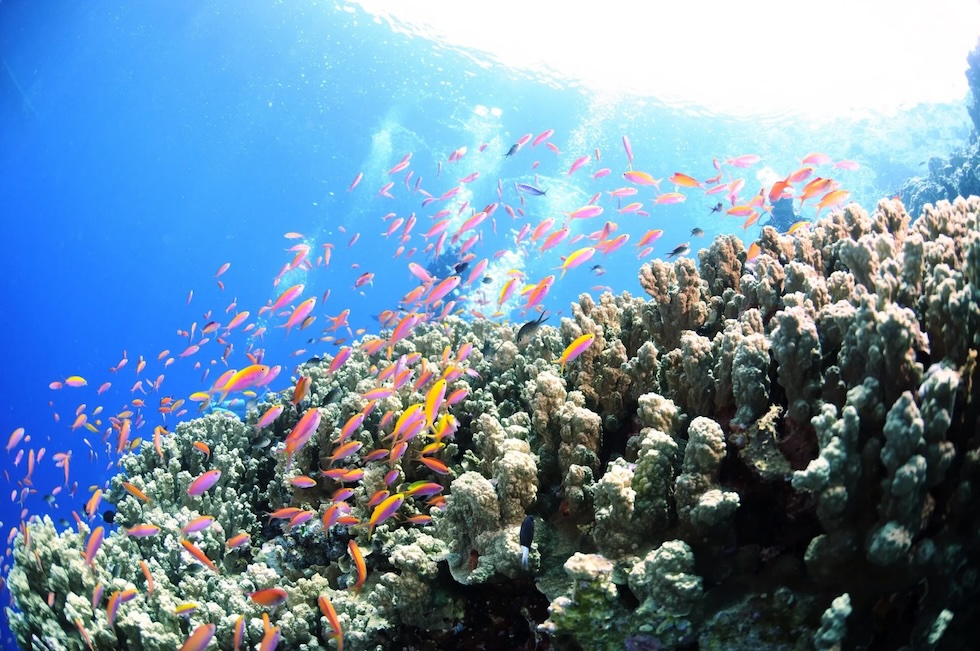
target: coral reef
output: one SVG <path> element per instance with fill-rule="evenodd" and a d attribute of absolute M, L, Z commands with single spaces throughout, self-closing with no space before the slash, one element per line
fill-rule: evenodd
<path fill-rule="evenodd" d="M 438 323 L 421 322 L 400 340 L 355 346 L 349 361 L 331 372 L 329 359 L 302 364 L 295 374 L 312 380 L 307 400 L 295 406 L 285 395 L 268 394 L 242 422 L 219 413 L 191 421 L 124 457 L 108 494 L 119 520 L 87 561 L 93 533 L 85 521 L 60 534 L 49 520 L 29 521 L 15 542 L 8 617 L 22 647 L 96 649 L 174 649 L 197 624 L 213 623 L 221 648 L 228 648 L 240 614 L 249 648 L 260 641 L 266 612 L 291 648 L 337 648 L 339 634 L 347 650 L 412 647 L 422 636 L 447 649 L 502 636 L 508 648 L 639 649 L 971 648 L 980 595 L 978 483 L 980 479 L 980 389 L 973 379 L 980 338 L 980 198 L 929 204 L 915 221 L 896 200 L 883 200 L 871 214 L 852 204 L 789 236 L 766 227 L 753 261 L 737 238 L 722 237 L 700 252 L 700 269 L 690 259 L 644 264 L 639 279 L 650 300 L 624 294 L 582 295 L 566 317 L 518 342 L 517 327 L 448 317 Z M 595 334 L 594 345 L 562 370 L 555 362 L 569 343 L 583 334 Z M 529 515 L 536 524 L 526 570 L 522 565 L 520 526 Z M 190 481 L 215 468 L 222 473 L 212 489 L 188 495 Z M 285 602 L 273 606 L 249 595 L 272 586 L 285 590 Z M 282 415 L 260 430 L 252 426 L 273 405 L 284 406 Z M 161 528 L 155 536 L 126 534 L 139 523 Z M 304 445 L 294 443 L 302 422 L 315 423 Z M 206 514 L 215 521 L 192 533 L 187 524 Z M 336 609 L 335 624 L 317 602 L 322 596 Z M 146 502 L 124 487 L 123 479 L 146 494 Z M 190 601 L 197 607 L 185 616 L 175 611 Z M 236 534 L 248 534 L 244 545 L 228 544 Z"/>
<path fill-rule="evenodd" d="M 906 181 L 900 191 L 900 196 L 908 208 L 910 213 L 916 215 L 922 212 L 927 204 L 935 204 L 941 200 L 951 201 L 957 197 L 980 195 L 980 122 L 980 44 L 968 54 L 966 75 L 970 91 L 967 101 L 967 110 L 973 125 L 969 143 L 962 148 L 952 152 L 947 159 L 935 155 L 928 159 L 928 177 L 914 177 Z"/>

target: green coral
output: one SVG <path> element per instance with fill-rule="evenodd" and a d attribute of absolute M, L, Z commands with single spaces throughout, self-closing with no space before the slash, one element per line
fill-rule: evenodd
<path fill-rule="evenodd" d="M 623 647 L 623 639 L 630 616 L 628 609 L 620 602 L 616 585 L 613 580 L 614 564 L 601 555 L 576 553 L 565 561 L 564 568 L 569 580 L 569 585 L 566 593 L 554 599 L 549 606 L 549 617 L 541 628 L 560 641 L 568 639 L 581 647 L 598 651 L 620 651 Z"/>
<path fill-rule="evenodd" d="M 676 478 L 676 495 L 678 517 L 697 531 L 702 533 L 729 521 L 740 502 L 738 493 L 722 490 L 718 484 L 718 473 L 726 452 L 726 446 L 723 433 L 717 422 L 699 416 L 692 421 L 688 431 L 689 438 L 685 448 L 681 474 Z"/>
<path fill-rule="evenodd" d="M 630 570 L 628 579 L 630 588 L 641 602 L 633 617 L 638 633 L 653 633 L 666 644 L 671 647 L 690 642 L 696 633 L 694 624 L 701 618 L 699 606 L 703 595 L 702 579 L 694 573 L 694 554 L 684 541 L 672 540 L 651 551 Z"/>

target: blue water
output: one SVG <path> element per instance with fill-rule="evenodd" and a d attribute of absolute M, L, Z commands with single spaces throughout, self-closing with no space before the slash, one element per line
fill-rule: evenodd
<path fill-rule="evenodd" d="M 412 259 L 426 267 L 422 237 L 438 204 L 428 209 L 403 183 L 404 172 L 392 176 L 394 200 L 376 196 L 388 172 L 407 152 L 424 189 L 438 196 L 474 170 L 482 174 L 469 188 L 475 210 L 497 200 L 497 179 L 502 179 L 507 203 L 519 208 L 512 183 L 536 181 L 548 197 L 526 197 L 531 225 L 584 205 L 595 192 L 621 187 L 626 160 L 620 137 L 628 133 L 640 168 L 665 177 L 679 170 L 703 178 L 715 175 L 711 161 L 754 152 L 764 161 L 747 173 L 746 198 L 759 189 L 754 174 L 765 165 L 788 175 L 811 150 L 861 162 L 863 169 L 839 176 L 854 198 L 868 207 L 896 190 L 931 155 L 941 155 L 967 138 L 964 106 L 923 105 L 897 115 L 810 123 L 783 114 L 760 120 L 735 119 L 694 106 L 665 105 L 655 97 L 597 96 L 569 81 L 563 85 L 398 31 L 358 10 L 304 3 L 89 3 L 4 1 L 0 9 L 0 199 L 3 356 L 0 378 L 0 437 L 21 426 L 31 438 L 20 462 L 2 450 L 7 493 L 0 502 L 3 535 L 20 523 L 21 509 L 71 523 L 94 487 L 105 483 L 113 460 L 99 434 L 70 428 L 78 405 L 103 405 L 102 424 L 136 396 L 146 399 L 146 426 L 135 434 L 150 438 L 160 396 L 184 397 L 210 386 L 224 368 L 218 343 L 164 368 L 157 355 L 167 348 L 174 357 L 188 345 L 179 331 L 214 320 L 226 323 L 240 309 L 252 314 L 292 283 L 306 282 L 306 296 L 330 295 L 310 329 L 284 334 L 280 318 L 264 319 L 266 360 L 287 367 L 274 388 L 287 387 L 289 371 L 297 362 L 336 350 L 330 342 L 306 343 L 347 307 L 351 329 L 379 330 L 373 315 L 393 307 L 416 284 L 381 218 L 388 212 L 419 217 L 408 247 L 420 248 Z M 544 305 L 551 312 L 565 312 L 579 293 L 601 284 L 640 295 L 635 241 L 651 227 L 665 230 L 654 255 L 661 257 L 681 241 L 704 247 L 715 233 L 734 232 L 751 242 L 759 226 L 742 229 L 741 220 L 708 215 L 716 199 L 693 193 L 684 204 L 649 207 L 650 217 L 618 216 L 605 198 L 606 214 L 573 231 L 589 233 L 614 218 L 632 242 L 601 261 L 608 273 L 598 279 L 583 265 L 556 283 Z M 292 257 L 287 231 L 302 232 L 318 257 L 323 243 L 334 243 L 331 265 L 271 282 Z M 476 259 L 513 247 L 513 234 L 526 220 L 513 220 L 501 209 L 484 225 Z M 551 128 L 562 156 L 529 144 L 511 159 L 502 156 L 519 137 Z M 553 272 L 564 245 L 520 263 L 532 283 Z M 72 450 L 70 483 L 79 486 L 73 499 L 65 487 L 50 506 L 43 498 L 65 482 L 51 455 Z M 28 449 L 47 448 L 21 505 Z M 241 368 L 250 339 L 239 330 L 227 338 L 234 346 L 228 364 Z M 598 148 L 603 159 L 568 177 L 571 161 Z M 81 374 L 89 386 L 51 391 L 48 383 Z M 137 380 L 154 381 L 163 373 L 161 389 L 146 396 L 131 392 Z M 373 286 L 351 289 L 366 270 L 377 274 Z M 464 146 L 468 151 L 459 164 L 447 164 L 448 154 Z M 214 275 L 224 262 L 231 262 L 220 290 Z M 590 176 L 603 165 L 614 172 L 598 182 Z M 490 267 L 495 289 L 507 268 Z M 365 180 L 350 194 L 346 190 L 359 171 Z M 702 241 L 689 235 L 695 225 L 707 231 Z M 200 379 L 212 359 L 218 360 L 205 383 Z M 138 378 L 135 368 L 142 354 L 148 363 Z M 128 365 L 111 373 L 126 351 Z"/>

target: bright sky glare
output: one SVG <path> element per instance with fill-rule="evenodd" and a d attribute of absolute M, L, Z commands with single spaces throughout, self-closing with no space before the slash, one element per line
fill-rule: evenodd
<path fill-rule="evenodd" d="M 873 111 L 887 114 L 920 103 L 961 101 L 966 94 L 966 56 L 980 37 L 980 1 L 968 0 L 825 0 L 819 3 L 771 0 L 677 2 L 605 0 L 580 3 L 530 0 L 498 0 L 490 3 L 455 0 L 354 0 L 365 11 L 399 31 L 434 40 L 447 46 L 466 48 L 481 57 L 535 75 L 544 75 L 598 92 L 620 93 L 702 106 L 711 111 L 736 116 L 789 113 L 828 117 Z"/>

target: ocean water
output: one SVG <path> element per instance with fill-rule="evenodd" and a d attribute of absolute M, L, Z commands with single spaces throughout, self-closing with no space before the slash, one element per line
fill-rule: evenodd
<path fill-rule="evenodd" d="M 561 257 L 598 241 L 587 238 L 610 220 L 631 238 L 621 249 L 566 271 L 541 304 L 555 322 L 581 292 L 626 291 L 639 295 L 637 241 L 652 228 L 663 230 L 647 260 L 690 241 L 693 256 L 717 234 L 736 233 L 749 245 L 761 227 L 710 209 L 729 198 L 682 186 L 683 203 L 656 205 L 654 188 L 640 186 L 637 196 L 618 200 L 607 193 L 630 185 L 621 175 L 632 168 L 661 179 L 660 192 L 676 191 L 667 178 L 680 171 L 705 182 L 721 163 L 724 183 L 744 177 L 743 201 L 804 165 L 801 159 L 814 152 L 860 164 L 857 169 L 821 168 L 866 207 L 895 192 L 908 177 L 924 173 L 924 161 L 966 142 L 965 78 L 958 98 L 814 116 L 784 106 L 752 116 L 675 97 L 595 88 L 558 70 L 519 68 L 360 6 L 311 3 L 47 3 L 3 1 L 0 8 L 0 198 L 3 358 L 0 379 L 0 433 L 5 438 L 22 427 L 27 438 L 1 453 L 7 492 L 0 503 L 4 536 L 24 518 L 45 513 L 71 527 L 95 487 L 104 487 L 118 457 L 107 417 L 145 400 L 139 437 L 197 415 L 199 405 L 187 400 L 184 415 L 160 414 L 161 400 L 209 389 L 222 371 L 247 365 L 246 352 L 263 349 L 265 362 L 285 367 L 272 389 L 286 389 L 291 368 L 308 358 L 336 352 L 338 339 L 380 332 L 379 313 L 397 308 L 418 282 L 407 266 L 413 261 L 444 279 L 461 259 L 447 239 L 437 260 L 423 236 L 438 209 L 449 209 L 450 235 L 474 212 L 497 202 L 495 213 L 459 241 L 479 233 L 463 282 L 479 259 L 489 259 L 487 271 L 454 297 L 466 317 L 525 322 L 519 300 L 496 304 L 509 270 L 521 270 L 530 284 L 559 271 Z M 553 217 L 560 228 L 567 214 L 589 203 L 597 192 L 604 214 L 568 226 L 581 240 L 546 250 L 514 242 L 522 227 Z M 258 310 L 296 282 L 317 298 L 314 324 L 284 332 L 285 318 Z M 209 321 L 226 323 L 243 310 L 251 313 L 233 332 L 181 358 Z M 754 86 L 762 72 L 743 70 L 746 92 L 779 95 L 793 79 Z M 311 267 L 279 273 L 305 242 Z M 522 137 L 555 130 L 545 142 L 505 155 Z M 824 83 L 804 73 L 820 63 L 818 51 L 811 62 L 793 62 L 807 83 Z M 394 218 L 418 220 L 402 244 L 404 225 L 385 235 Z M 423 190 L 437 197 L 461 187 L 453 198 L 423 206 Z M 86 378 L 84 387 L 49 388 L 73 375 Z M 515 183 L 535 184 L 546 196 L 519 195 Z M 746 154 L 760 157 L 743 168 L 726 163 Z M 348 326 L 322 332 L 346 309 Z M 649 215 L 617 212 L 636 200 Z M 70 454 L 69 471 L 56 465 L 55 453 Z M 719 70 L 691 70 L 710 84 Z M 573 160 L 590 156 L 582 168 L 569 175 Z M 364 273 L 374 274 L 372 283 L 354 287 Z M 332 243 L 329 266 L 317 262 Z M 812 219 L 814 200 L 799 215 Z M 632 143 L 632 167 L 622 137 Z M 390 181 L 392 199 L 378 193 Z M 84 413 L 93 430 L 75 422 Z M 407 168 L 387 173 L 405 159 Z"/>

